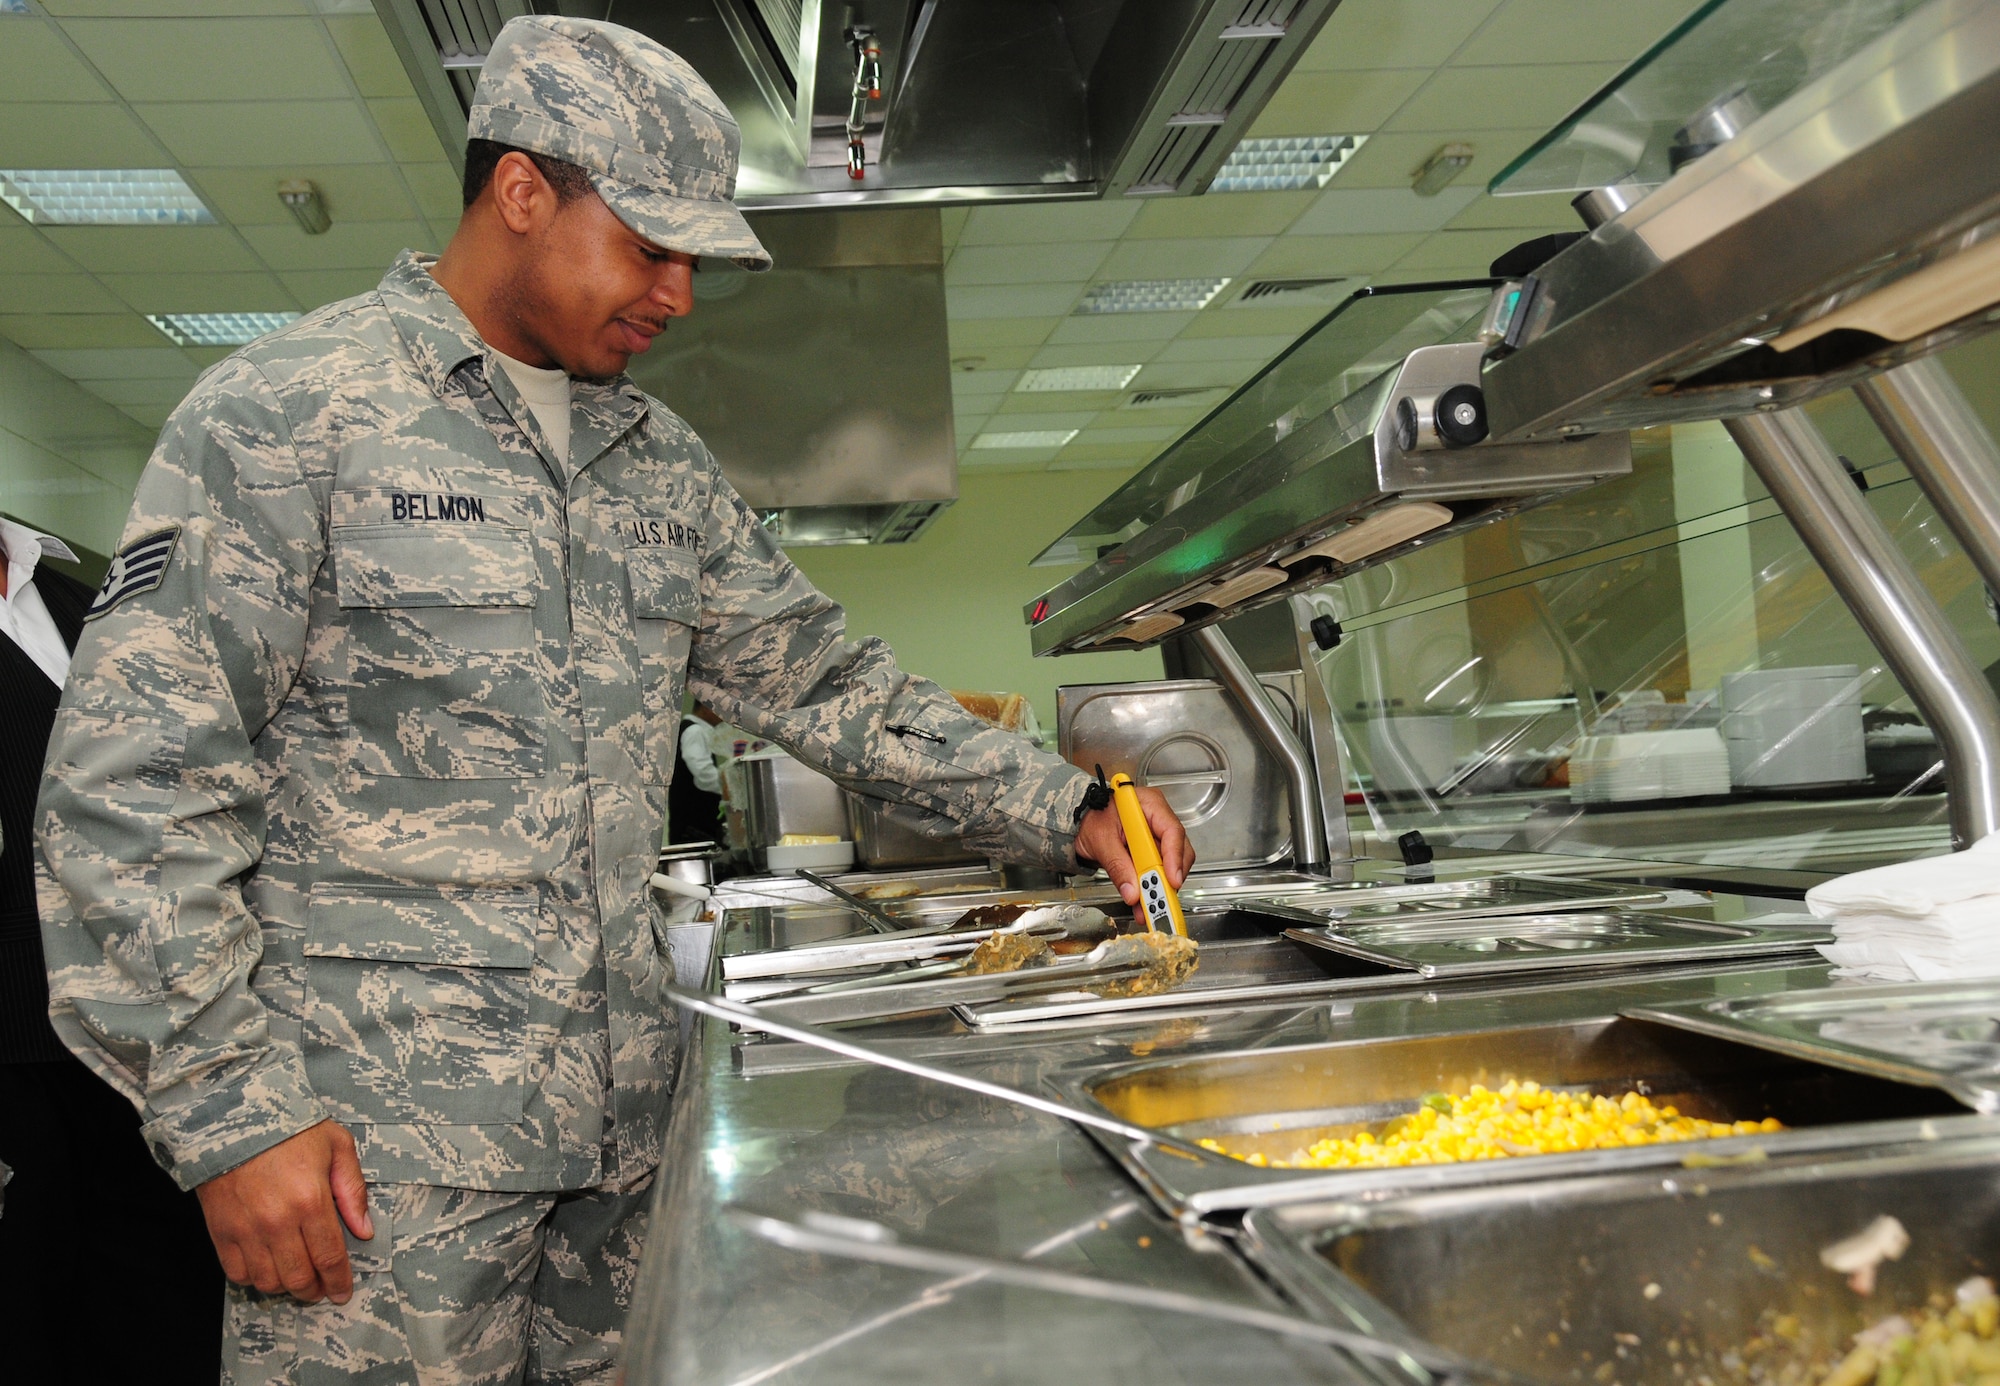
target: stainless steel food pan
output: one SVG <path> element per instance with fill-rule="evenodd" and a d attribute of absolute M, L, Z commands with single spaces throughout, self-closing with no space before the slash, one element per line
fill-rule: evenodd
<path fill-rule="evenodd" d="M 1355 1201 L 1310 1202 L 1252 1212 L 1241 1245 L 1307 1312 L 1396 1341 L 1426 1342 L 1535 1380 L 1584 1386 L 1692 1386 L 1698 1382 L 1817 1380 L 1819 1371 L 1787 1373 L 1786 1363 L 1838 1361 L 1856 1331 L 2000 1266 L 2000 1134 L 1986 1134 L 1720 1170 L 1613 1174 Z M 1820 1250 L 1886 1215 L 1901 1221 L 1911 1240 L 1903 1258 L 1882 1264 L 1874 1293 L 1864 1298 L 1820 1262 Z"/>
<path fill-rule="evenodd" d="M 1330 922 L 1386 919 L 1443 914 L 1493 916 L 1657 904 L 1666 899 L 1662 892 L 1644 887 L 1592 880 L 1522 875 L 1504 875 L 1484 878 L 1407 883 L 1368 883 L 1332 884 L 1312 892 L 1272 895 L 1272 902 L 1301 910 Z"/>
<path fill-rule="evenodd" d="M 1545 970 L 1652 965 L 1708 959 L 1759 957 L 1811 952 L 1815 944 L 1832 941 L 1831 929 L 1811 923 L 1750 921 L 1721 923 L 1637 910 L 1600 910 L 1493 917 L 1444 916 L 1340 923 L 1287 930 L 1285 937 L 1379 966 L 1411 971 L 1429 979 Z"/>
<path fill-rule="evenodd" d="M 1234 1052 L 1106 1066 L 1064 1073 L 1054 1080 L 1065 1097 L 1191 1141 L 1213 1137 L 1235 1152 L 1282 1160 L 1326 1136 L 1348 1136 L 1414 1110 L 1425 1093 L 1465 1093 L 1474 1082 L 1493 1087 L 1511 1078 L 1614 1096 L 1635 1088 L 1690 1115 L 1716 1120 L 1777 1118 L 1790 1129 L 1781 1133 L 1580 1153 L 1380 1169 L 1265 1169 L 1227 1158 L 1200 1163 L 1162 1152 L 1106 1141 L 1106 1148 L 1176 1216 L 1397 1188 L 1451 1188 L 1500 1181 L 1533 1181 L 1601 1170 L 1618 1171 L 1792 1151 L 1839 1149 L 1984 1124 L 1939 1092 L 1848 1072 L 1669 1027 L 1604 1015 L 1554 1024 Z"/>

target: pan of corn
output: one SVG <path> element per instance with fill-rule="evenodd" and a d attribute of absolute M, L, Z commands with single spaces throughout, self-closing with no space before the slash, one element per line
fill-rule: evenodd
<path fill-rule="evenodd" d="M 1199 1145 L 1217 1158 L 1204 1162 L 1130 1143 L 1106 1142 L 1106 1147 L 1174 1216 L 1186 1218 L 1289 1201 L 1393 1188 L 1437 1188 L 1649 1167 L 1722 1167 L 1799 1150 L 1837 1149 L 1975 1120 L 1944 1094 L 1662 1025 L 1587 1012 L 1583 1017 L 1514 1027 L 1348 1040 L 1182 1055 L 1152 1051 L 1137 1061 L 1086 1065 L 1057 1075 L 1053 1085 L 1070 1100 Z M 1562 996 L 1565 1006 L 1588 1007 L 1590 992 Z"/>

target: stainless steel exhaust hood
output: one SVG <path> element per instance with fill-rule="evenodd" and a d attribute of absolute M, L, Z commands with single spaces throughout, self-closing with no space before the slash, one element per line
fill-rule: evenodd
<path fill-rule="evenodd" d="M 913 541 L 958 495 L 938 212 L 924 207 L 758 215 L 754 229 L 774 255 L 775 268 L 757 276 L 730 269 L 697 274 L 695 312 L 674 322 L 630 368 L 635 380 L 688 421 L 716 456 L 734 485 L 785 545 L 895 543 Z"/>
<path fill-rule="evenodd" d="M 743 131 L 740 205 L 763 208 L 1200 193 L 1334 8 L 1338 0 L 620 0 L 564 0 L 562 12 L 607 17 L 646 33 L 687 59 L 727 103 Z M 448 152 L 457 160 L 465 139 L 464 106 L 497 20 L 538 8 L 527 0 L 373 0 Z"/>

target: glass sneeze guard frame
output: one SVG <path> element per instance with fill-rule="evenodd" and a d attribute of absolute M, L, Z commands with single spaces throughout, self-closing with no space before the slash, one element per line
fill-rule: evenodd
<path fill-rule="evenodd" d="M 1488 191 L 1495 197 L 1580 191 L 1617 186 L 1653 187 L 1666 181 L 1680 166 L 1712 147 L 1696 128 L 1704 116 L 1738 128 L 1845 60 L 1932 0 L 1708 0 L 1488 181 Z"/>
<path fill-rule="evenodd" d="M 1089 564 L 1200 495 L 1289 434 L 1400 363 L 1415 348 L 1471 338 L 1499 280 L 1479 279 L 1360 288 L 1184 433 L 1161 454 L 1038 554 L 1031 566 Z"/>

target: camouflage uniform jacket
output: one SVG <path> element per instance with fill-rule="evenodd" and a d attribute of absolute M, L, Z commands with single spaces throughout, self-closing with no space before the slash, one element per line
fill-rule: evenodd
<path fill-rule="evenodd" d="M 421 258 L 406 253 L 374 292 L 318 311 L 219 363 L 174 413 L 143 476 L 113 569 L 80 645 L 53 737 L 38 817 L 52 1020 L 68 1045 L 140 1106 L 157 1158 L 190 1188 L 329 1115 L 350 1126 L 371 1179 L 501 1190 L 558 1190 L 636 1176 L 657 1162 L 676 1022 L 656 989 L 671 971 L 649 882 L 660 840 L 684 685 L 733 723 L 780 743 L 911 824 L 1010 859 L 1074 869 L 1072 814 L 1086 784 L 1079 771 L 963 714 L 937 686 L 902 673 L 879 640 L 846 641 L 843 614 L 786 560 L 686 424 L 627 380 L 573 382 L 571 459 L 555 459 L 525 403 Z"/>

